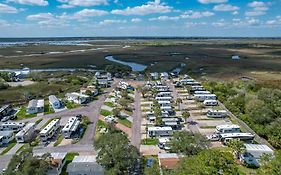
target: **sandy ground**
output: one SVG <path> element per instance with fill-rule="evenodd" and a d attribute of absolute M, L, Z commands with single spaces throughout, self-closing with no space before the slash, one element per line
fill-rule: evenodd
<path fill-rule="evenodd" d="M 34 81 L 26 80 L 18 82 L 8 82 L 8 85 L 12 87 L 22 86 L 26 86 L 36 83 Z"/>

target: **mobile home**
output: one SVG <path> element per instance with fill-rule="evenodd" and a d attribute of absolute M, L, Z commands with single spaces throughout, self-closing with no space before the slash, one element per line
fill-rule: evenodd
<path fill-rule="evenodd" d="M 239 133 L 240 131 L 240 126 L 236 125 L 219 125 L 217 126 L 216 127 L 216 132 L 217 134 L 230 133 Z"/>
<path fill-rule="evenodd" d="M 222 118 L 227 117 L 227 111 L 225 110 L 208 110 L 207 115 L 207 117 L 216 118 Z"/>
<path fill-rule="evenodd" d="M 35 123 L 28 123 L 22 130 L 17 133 L 15 137 L 16 137 L 16 141 L 19 143 L 23 143 L 29 141 L 33 135 L 35 130 L 35 125 L 36 127 Z"/>
<path fill-rule="evenodd" d="M 173 132 L 172 128 L 170 127 L 148 127 L 148 133 L 150 137 L 158 137 L 171 136 Z"/>
<path fill-rule="evenodd" d="M 0 146 L 6 145 L 11 141 L 13 140 L 14 136 L 13 135 L 13 131 L 0 131 Z"/>
<path fill-rule="evenodd" d="M 57 109 L 61 108 L 61 103 L 59 99 L 54 95 L 51 95 L 47 98 L 49 98 L 49 102 L 51 106 L 55 109 Z"/>
<path fill-rule="evenodd" d="M 68 121 L 67 123 L 62 130 L 62 132 L 64 136 L 64 138 L 70 138 L 71 136 L 79 127 L 80 122 L 78 118 L 76 117 L 71 117 Z"/>
<path fill-rule="evenodd" d="M 238 139 L 242 141 L 248 142 L 252 142 L 255 136 L 253 134 L 249 133 L 226 133 L 222 134 L 219 134 L 219 140 L 222 142 L 226 143 L 231 140 L 234 139 Z"/>
<path fill-rule="evenodd" d="M 41 141 L 44 142 L 45 142 L 53 137 L 60 126 L 60 119 L 54 119 L 44 128 L 43 128 L 39 134 L 40 134 Z"/>
<path fill-rule="evenodd" d="M 88 102 L 89 98 L 89 96 L 84 94 L 74 92 L 72 93 L 67 93 L 65 96 L 68 101 L 71 101 L 78 104 L 83 104 Z"/>
<path fill-rule="evenodd" d="M 26 112 L 30 114 L 33 114 L 40 113 L 44 112 L 44 99 L 38 100 L 32 99 L 34 100 L 29 101 L 28 108 L 27 106 L 27 110 Z"/>

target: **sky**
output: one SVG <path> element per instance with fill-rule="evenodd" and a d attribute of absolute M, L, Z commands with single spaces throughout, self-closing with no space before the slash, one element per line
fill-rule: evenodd
<path fill-rule="evenodd" d="M 197 36 L 224 37 L 281 37 L 281 0 L 0 0 L 0 37 L 53 37 L 104 36 L 175 36 L 184 37 Z"/>

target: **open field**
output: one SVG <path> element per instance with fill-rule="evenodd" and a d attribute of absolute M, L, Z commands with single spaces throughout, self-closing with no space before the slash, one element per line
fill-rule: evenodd
<path fill-rule="evenodd" d="M 281 78 L 281 40 L 275 39 L 217 39 L 209 40 L 199 39 L 195 40 L 189 39 L 185 39 L 163 40 L 107 40 L 91 43 L 93 46 L 54 46 L 44 45 L 1 48 L 0 50 L 2 57 L 0 55 L 0 68 L 19 68 L 21 64 L 33 68 L 72 68 L 76 67 L 89 68 L 89 66 L 96 66 L 97 69 L 102 69 L 111 64 L 118 64 L 104 59 L 105 55 L 112 55 L 116 58 L 125 61 L 129 61 L 147 65 L 149 71 L 168 71 L 173 69 L 181 63 L 185 63 L 186 67 L 181 71 L 196 76 L 200 76 L 204 75 L 208 78 L 231 79 L 236 79 L 242 76 L 247 76 L 258 79 L 266 83 L 270 77 L 274 77 L 274 84 L 280 84 Z M 239 55 L 242 60 L 232 60 L 231 55 Z M 50 52 L 59 52 L 56 54 L 47 54 Z M 29 54 L 37 54 L 35 57 Z"/>

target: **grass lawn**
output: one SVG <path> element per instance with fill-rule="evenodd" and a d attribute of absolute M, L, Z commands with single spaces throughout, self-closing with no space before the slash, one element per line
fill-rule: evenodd
<path fill-rule="evenodd" d="M 28 143 L 26 143 L 20 147 L 17 151 L 16 153 L 19 153 L 26 149 L 30 147 Z"/>
<path fill-rule="evenodd" d="M 124 119 L 118 119 L 118 123 L 119 123 L 130 128 L 132 127 L 132 122 L 128 121 L 130 120 Z"/>
<path fill-rule="evenodd" d="M 65 100 L 64 102 L 63 102 L 65 106 L 69 109 L 73 109 L 79 107 L 80 107 L 80 105 L 70 101 Z"/>
<path fill-rule="evenodd" d="M 35 124 L 37 125 L 44 120 L 42 119 L 40 119 L 36 121 Z"/>
<path fill-rule="evenodd" d="M 108 116 L 113 114 L 111 112 L 107 110 L 101 109 L 100 114 L 104 116 Z"/>
<path fill-rule="evenodd" d="M 133 112 L 131 111 L 123 110 L 123 112 L 130 116 L 134 115 L 133 114 Z"/>
<path fill-rule="evenodd" d="M 200 126 L 201 129 L 215 129 L 217 127 L 215 126 Z"/>
<path fill-rule="evenodd" d="M 112 108 L 116 107 L 115 106 L 114 103 L 110 102 L 106 102 L 103 104 Z"/>
<path fill-rule="evenodd" d="M 157 145 L 158 143 L 158 139 L 156 138 L 145 138 L 147 139 L 142 139 L 141 142 L 142 145 Z"/>
<path fill-rule="evenodd" d="M 51 108 L 53 107 L 48 104 L 50 103 L 45 103 L 44 108 L 44 115 L 46 115 L 51 114 L 55 112 L 53 108 Z"/>
<path fill-rule="evenodd" d="M 62 134 L 60 134 L 58 138 L 57 137 L 57 141 L 54 143 L 54 147 L 58 146 L 62 141 L 64 138 Z"/>
<path fill-rule="evenodd" d="M 71 152 L 73 153 L 69 152 L 69 154 L 68 152 L 65 158 L 66 162 L 62 170 L 62 171 L 61 175 L 65 175 L 69 174 L 66 172 L 67 168 L 67 165 L 72 162 L 72 161 L 74 158 L 74 157 L 79 155 L 79 153 Z"/>
<path fill-rule="evenodd" d="M 10 151 L 17 143 L 15 139 L 11 141 L 8 145 L 2 152 L 0 155 L 3 155 Z"/>
<path fill-rule="evenodd" d="M 37 114 L 27 114 L 26 111 L 26 107 L 21 107 L 17 114 L 16 113 L 17 119 L 18 120 L 20 120 L 28 118 L 32 118 L 37 116 Z"/>
<path fill-rule="evenodd" d="M 238 165 L 238 167 L 239 171 L 246 174 L 247 175 L 256 175 L 257 173 L 257 169 L 248 168 L 242 165 Z"/>

